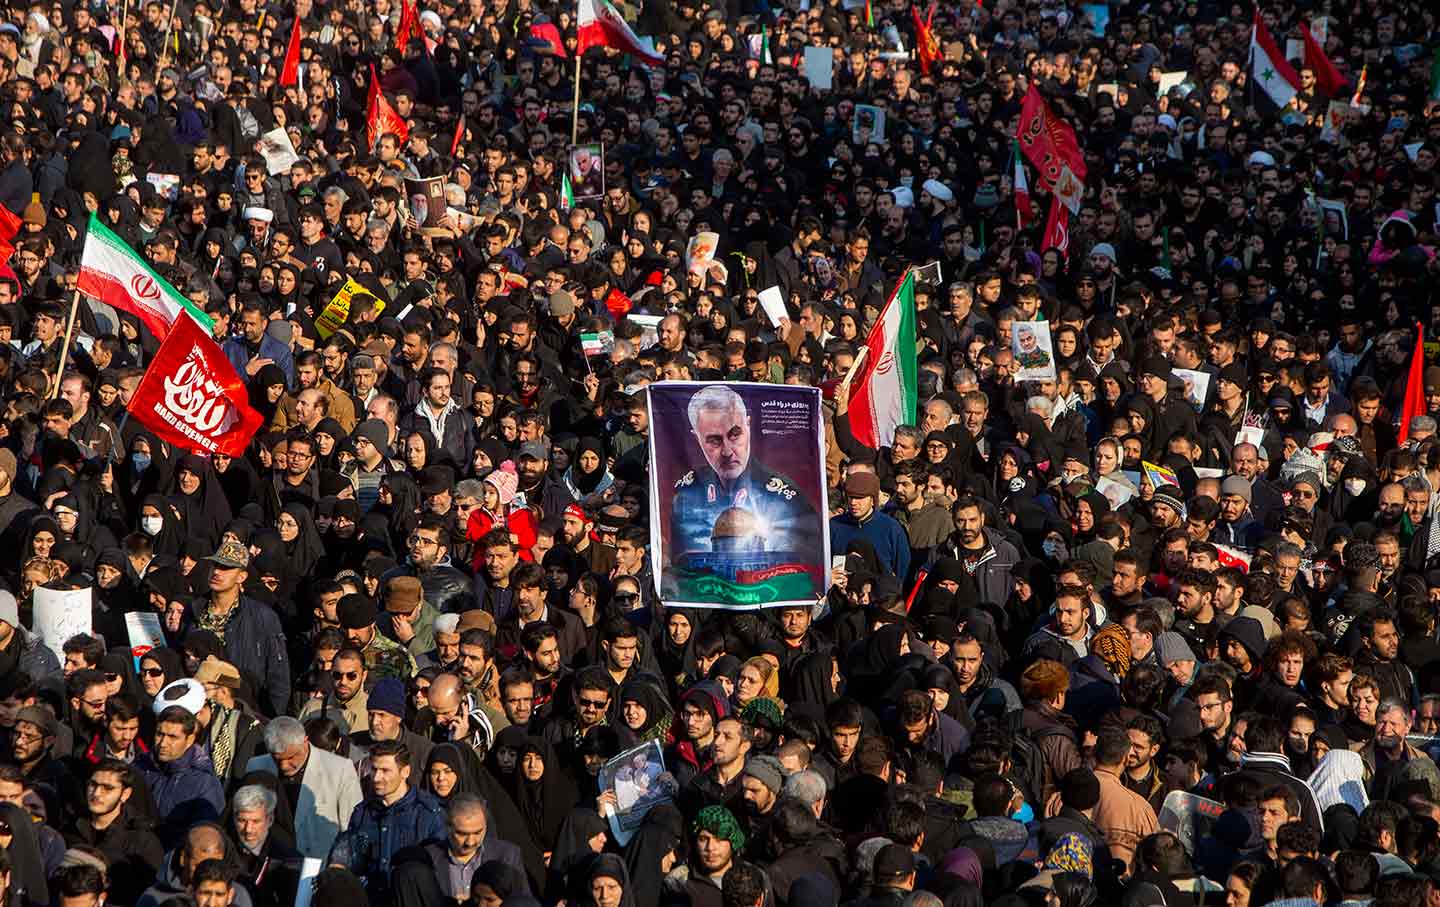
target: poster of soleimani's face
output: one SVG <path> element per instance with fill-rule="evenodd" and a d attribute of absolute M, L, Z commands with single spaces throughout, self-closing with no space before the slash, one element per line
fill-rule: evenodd
<path fill-rule="evenodd" d="M 1032 329 L 1025 327 L 1020 327 L 1017 332 L 1017 340 L 1019 347 L 1022 352 L 1031 352 L 1035 350 L 1038 344 L 1036 337 Z"/>
<path fill-rule="evenodd" d="M 696 394 L 691 400 L 688 413 L 692 431 L 711 469 L 724 481 L 733 481 L 742 475 L 749 466 L 751 451 L 750 419 L 742 398 L 733 391 L 722 387 L 710 387 Z"/>
<path fill-rule="evenodd" d="M 597 143 L 572 146 L 569 158 L 570 178 L 574 195 L 577 199 L 604 195 L 604 170 L 603 146 Z"/>

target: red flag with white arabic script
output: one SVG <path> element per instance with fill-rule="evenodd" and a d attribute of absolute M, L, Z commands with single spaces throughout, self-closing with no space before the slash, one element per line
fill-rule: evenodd
<path fill-rule="evenodd" d="M 245 385 L 220 348 L 192 318 L 177 318 L 136 390 L 128 411 L 165 442 L 195 453 L 241 456 L 264 418 L 250 406 Z"/>

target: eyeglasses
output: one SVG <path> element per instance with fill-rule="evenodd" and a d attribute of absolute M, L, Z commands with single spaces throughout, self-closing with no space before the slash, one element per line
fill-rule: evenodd
<path fill-rule="evenodd" d="M 141 670 L 141 674 L 146 677 L 156 678 L 165 676 L 165 670 L 161 668 L 145 668 Z"/>
<path fill-rule="evenodd" d="M 103 709 L 107 703 L 103 699 L 98 701 L 81 700 L 82 704 L 92 709 Z"/>

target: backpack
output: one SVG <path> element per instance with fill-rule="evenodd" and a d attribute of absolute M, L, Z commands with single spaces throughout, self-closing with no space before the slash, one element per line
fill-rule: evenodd
<path fill-rule="evenodd" d="M 1033 733 L 1022 726 L 1023 711 L 1015 711 L 1008 715 L 1013 740 L 1011 748 L 1011 778 L 1022 786 L 1026 801 L 1039 814 L 1043 814 L 1044 806 L 1042 799 L 1045 788 L 1046 760 L 1038 742 L 1052 736 L 1073 736 L 1064 728 L 1053 725 Z"/>

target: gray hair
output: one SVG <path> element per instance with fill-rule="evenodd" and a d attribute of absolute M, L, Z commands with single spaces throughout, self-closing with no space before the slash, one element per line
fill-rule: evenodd
<path fill-rule="evenodd" d="M 1028 398 L 1026 402 L 1027 411 L 1037 413 L 1048 419 L 1054 414 L 1054 404 L 1049 398 L 1042 395 L 1035 395 Z"/>
<path fill-rule="evenodd" d="M 277 803 L 277 795 L 265 785 L 253 784 L 239 788 L 233 796 L 231 806 L 235 813 L 259 809 L 263 810 L 266 814 L 273 817 Z"/>
<path fill-rule="evenodd" d="M 457 632 L 460 618 L 460 614 L 456 613 L 447 613 L 436 616 L 433 627 L 435 633 L 441 633 L 449 635 Z"/>
<path fill-rule="evenodd" d="M 484 495 L 484 482 L 477 479 L 466 479 L 459 482 L 454 486 L 453 497 L 458 498 L 472 498 L 483 501 Z"/>
<path fill-rule="evenodd" d="M 902 907 L 943 907 L 943 901 L 937 896 L 930 892 L 922 890 L 914 891 L 907 895 L 902 903 Z"/>
<path fill-rule="evenodd" d="M 720 148 L 715 151 L 712 155 L 712 164 L 723 161 L 734 164 L 735 160 L 733 155 L 728 149 Z"/>
<path fill-rule="evenodd" d="M 338 199 L 342 205 L 349 201 L 349 195 L 343 189 L 338 186 L 332 186 L 324 191 L 323 197 L 327 199 Z"/>
<path fill-rule="evenodd" d="M 960 368 L 955 371 L 952 376 L 952 382 L 956 387 L 974 385 L 978 385 L 978 378 L 974 370 L 967 368 Z"/>
<path fill-rule="evenodd" d="M 1405 717 L 1408 724 L 1411 720 L 1410 715 L 1410 710 L 1408 704 L 1397 698 L 1393 697 L 1387 697 L 1381 701 L 1375 712 L 1377 720 L 1381 717 L 1393 711 L 1400 711 Z"/>
<path fill-rule="evenodd" d="M 1435 433 L 1437 430 L 1437 423 L 1435 419 L 1427 415 L 1420 415 L 1412 418 L 1410 422 L 1410 432 L 1424 432 Z"/>
<path fill-rule="evenodd" d="M 264 738 L 267 750 L 272 755 L 288 751 L 308 741 L 304 726 L 296 719 L 289 716 L 278 716 L 270 721 L 264 730 Z"/>
<path fill-rule="evenodd" d="M 786 778 L 783 787 L 783 795 L 792 797 L 808 806 L 819 802 L 828 794 L 828 786 L 824 777 L 817 772 L 809 769 L 804 769 L 793 774 Z"/>
<path fill-rule="evenodd" d="M 744 402 L 738 393 L 731 389 L 720 385 L 710 385 L 697 392 L 689 401 L 687 414 L 692 430 L 698 423 L 701 412 L 733 412 L 743 416 L 748 415 Z"/>
<path fill-rule="evenodd" d="M 917 425 L 900 425 L 895 428 L 894 433 L 894 440 L 898 441 L 901 437 L 910 439 L 913 444 L 918 448 L 923 446 L 924 434 Z"/>

